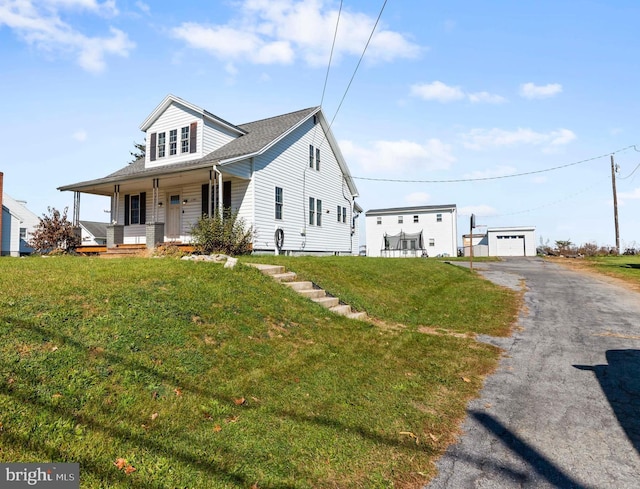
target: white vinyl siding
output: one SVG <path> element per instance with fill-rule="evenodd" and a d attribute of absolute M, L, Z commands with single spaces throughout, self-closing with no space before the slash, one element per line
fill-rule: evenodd
<path fill-rule="evenodd" d="M 166 110 L 148 129 L 146 135 L 146 140 L 151 141 L 151 134 L 156 133 L 156 139 L 160 133 L 166 133 L 169 137 L 169 147 L 165 157 L 161 158 L 156 154 L 156 161 L 150 161 L 151 156 L 149 151 L 146 152 L 145 167 L 150 168 L 196 159 L 203 156 L 201 143 L 196 144 L 197 151 L 194 153 L 181 153 L 181 130 L 185 127 L 189 128 L 191 123 L 197 122 L 196 130 L 198 135 L 197 141 L 201 140 L 202 129 L 203 123 L 201 115 L 182 106 L 174 103 L 169 106 Z M 171 156 L 171 131 L 177 130 L 177 153 Z"/>
<path fill-rule="evenodd" d="M 411 234 L 422 231 L 423 245 L 429 256 L 444 255 L 457 256 L 457 212 L 455 207 L 439 206 L 427 207 L 422 208 L 409 207 L 405 208 L 382 210 L 378 213 L 368 212 L 366 216 L 366 236 L 367 256 L 381 256 L 381 251 L 384 246 L 384 234 L 393 236 L 403 232 Z M 412 246 L 407 242 L 408 250 Z"/>
<path fill-rule="evenodd" d="M 255 196 L 261 199 L 255 202 L 255 233 L 254 250 L 274 250 L 274 234 L 277 227 L 284 230 L 284 251 L 312 253 L 316 252 L 358 254 L 358 245 L 357 240 L 352 248 L 351 226 L 341 225 L 334 214 L 339 205 L 347 207 L 346 222 L 352 222 L 351 203 L 346 200 L 343 194 L 343 174 L 334 155 L 319 126 L 315 132 L 312 120 L 308 120 L 285 138 L 276 144 L 263 155 L 255 158 L 254 167 Z M 286 197 L 283 204 L 283 219 L 276 222 L 273 209 L 273 189 L 277 186 L 282 187 Z M 317 215 L 313 226 L 309 225 L 309 197 L 320 198 L 324 218 L 320 218 L 321 225 L 317 226 Z M 322 156 L 321 172 L 315 170 L 315 147 L 321 148 Z M 313 146 L 313 168 L 309 167 L 311 158 L 310 146 Z"/>

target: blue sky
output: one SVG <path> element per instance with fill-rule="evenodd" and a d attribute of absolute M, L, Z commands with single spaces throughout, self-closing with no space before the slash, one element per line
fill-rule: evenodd
<path fill-rule="evenodd" d="M 459 232 L 468 232 L 468 215 L 473 212 L 482 226 L 536 225 L 538 239 L 615 245 L 610 163 L 611 152 L 620 168 L 617 177 L 621 245 L 640 244 L 640 170 L 633 172 L 640 163 L 640 71 L 638 67 L 640 3 L 634 0 L 584 1 L 389 0 L 343 104 L 337 110 L 384 1 L 344 0 L 339 19 L 335 50 L 324 97 L 323 90 L 340 0 L 235 0 L 211 2 L 88 0 L 0 0 L 0 131 L 5 135 L 0 171 L 4 172 L 5 191 L 41 216 L 49 206 L 72 209 L 73 193 L 56 191 L 59 186 L 104 176 L 128 164 L 134 141 L 143 141 L 139 125 L 169 92 L 238 124 L 321 104 L 328 117 L 357 184 L 363 209 L 416 205 L 457 204 L 460 213 Z M 82 195 L 81 219 L 107 221 L 108 200 Z M 460 179 L 473 181 L 428 183 Z"/>

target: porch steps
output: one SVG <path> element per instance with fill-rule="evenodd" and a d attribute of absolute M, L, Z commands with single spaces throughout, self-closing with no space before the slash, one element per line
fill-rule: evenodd
<path fill-rule="evenodd" d="M 105 258 L 116 258 L 131 257 L 140 256 L 146 253 L 147 248 L 145 244 L 119 244 L 112 247 L 108 247 L 106 252 L 100 254 L 100 257 Z"/>
<path fill-rule="evenodd" d="M 266 275 L 270 276 L 275 280 L 319 304 L 336 314 L 342 315 L 353 319 L 367 321 L 367 316 L 366 312 L 362 312 L 354 311 L 350 305 L 342 303 L 338 297 L 328 295 L 326 291 L 320 288 L 310 281 L 296 281 L 297 275 L 293 272 L 287 272 L 284 266 L 248 263 L 246 264 L 256 268 Z"/>

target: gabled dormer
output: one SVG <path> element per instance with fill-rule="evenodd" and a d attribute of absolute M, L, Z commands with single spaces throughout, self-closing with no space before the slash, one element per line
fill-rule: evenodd
<path fill-rule="evenodd" d="M 168 95 L 145 120 L 139 128 L 146 133 L 146 140 L 147 148 L 145 160 L 145 167 L 150 168 L 173 164 L 198 159 L 225 145 L 232 140 L 245 134 L 245 131 L 205 110 L 173 95 Z"/>

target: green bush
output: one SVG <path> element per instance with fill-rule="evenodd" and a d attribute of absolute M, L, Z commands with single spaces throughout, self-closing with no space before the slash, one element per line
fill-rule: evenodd
<path fill-rule="evenodd" d="M 217 213 L 211 217 L 204 215 L 195 223 L 191 230 L 193 243 L 197 252 L 210 254 L 211 253 L 222 253 L 230 255 L 235 255 L 250 254 L 252 246 L 253 231 L 251 227 L 247 227 L 243 218 L 239 218 L 237 213 L 231 213 L 226 211 L 223 213 Z"/>

